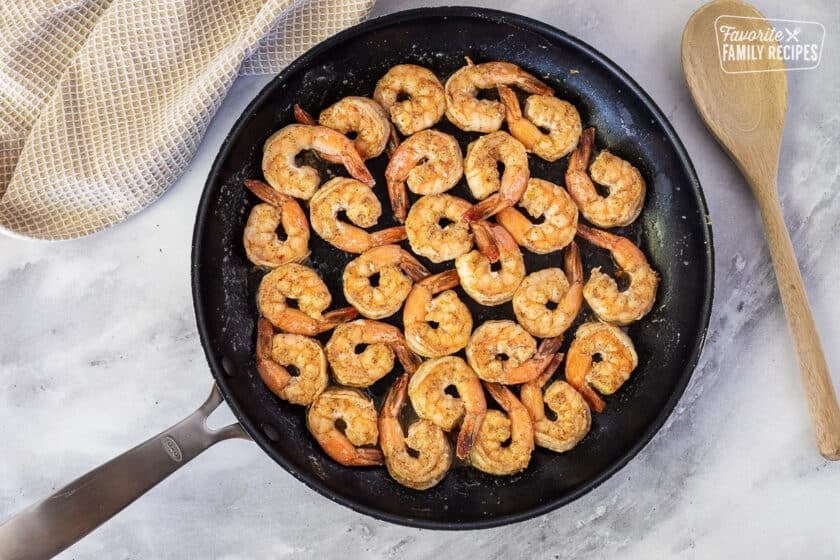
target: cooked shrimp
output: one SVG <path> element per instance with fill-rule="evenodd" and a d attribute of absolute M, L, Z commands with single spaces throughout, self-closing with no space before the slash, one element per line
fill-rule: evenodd
<path fill-rule="evenodd" d="M 591 429 L 591 413 L 588 405 L 581 395 L 567 382 L 558 380 L 550 384 L 544 393 L 542 389 L 554 373 L 562 358 L 562 354 L 557 354 L 553 363 L 536 379 L 521 386 L 520 399 L 528 410 L 534 425 L 534 435 L 536 444 L 556 452 L 565 452 L 576 446 Z M 545 407 L 549 408 L 554 414 L 554 419 L 547 418 Z"/>
<path fill-rule="evenodd" d="M 444 89 L 439 80 L 431 70 L 417 65 L 409 64 L 401 64 L 393 67 L 378 81 L 372 97 L 390 114 L 391 120 L 403 135 L 408 136 L 433 126 L 441 119 L 446 109 Z M 409 99 L 399 100 L 401 95 L 407 95 Z"/>
<path fill-rule="evenodd" d="M 456 185 L 463 174 L 463 161 L 461 151 L 456 139 L 448 134 L 434 130 L 424 130 L 411 136 L 398 146 L 391 156 L 385 174 L 393 212 L 397 220 L 401 222 L 405 219 L 408 206 L 408 197 L 406 191 L 406 183 L 410 190 L 416 194 L 425 195 L 443 193 Z"/>
<path fill-rule="evenodd" d="M 440 357 L 455 353 L 466 346 L 472 330 L 472 318 L 469 310 L 452 289 L 460 283 L 456 270 L 449 270 L 428 277 L 415 284 L 405 302 L 403 321 L 406 340 L 410 348 L 416 353 L 426 357 Z"/>
<path fill-rule="evenodd" d="M 562 343 L 562 337 L 544 339 L 538 348 L 535 340 L 518 324 L 509 320 L 492 320 L 485 322 L 474 331 L 466 347 L 466 355 L 468 363 L 482 380 L 507 384 L 516 384 L 525 383 L 534 379 L 547 367 Z"/>
<path fill-rule="evenodd" d="M 377 412 L 372 401 L 358 390 L 345 388 L 332 387 L 327 389 L 316 398 L 307 412 L 307 426 L 324 451 L 333 459 L 344 466 L 373 466 L 385 464 L 381 450 L 374 448 L 361 446 L 375 446 L 379 437 Z M 343 430 L 336 425 L 341 421 L 345 426 Z"/>
<path fill-rule="evenodd" d="M 505 86 L 498 86 L 499 95 L 506 108 L 506 119 L 510 133 L 524 145 L 528 151 L 549 162 L 553 162 L 570 153 L 576 147 L 582 132 L 581 120 L 578 111 L 572 104 L 552 96 L 542 95 L 533 95 L 527 98 L 523 115 L 517 97 L 511 89 Z M 548 133 L 542 132 L 547 129 Z"/>
<path fill-rule="evenodd" d="M 257 300 L 259 312 L 276 327 L 286 332 L 309 336 L 313 336 L 331 329 L 341 323 L 355 318 L 358 313 L 351 307 L 337 309 L 327 313 L 323 313 L 331 303 L 331 296 L 323 281 L 313 269 L 292 262 L 280 266 L 262 278 L 258 291 Z M 288 299 L 297 300 L 297 310 L 289 305 Z"/>
<path fill-rule="evenodd" d="M 584 130 L 577 148 L 570 159 L 566 174 L 566 185 L 570 194 L 585 217 L 592 223 L 600 227 L 607 228 L 627 225 L 633 222 L 641 212 L 645 200 L 646 184 L 639 171 L 628 162 L 612 154 L 606 150 L 601 151 L 586 173 L 594 145 L 594 128 Z M 592 181 L 607 188 L 608 192 L 607 196 L 601 196 Z"/>
<path fill-rule="evenodd" d="M 268 388 L 279 397 L 294 404 L 309 405 L 328 385 L 327 363 L 323 348 L 317 340 L 302 335 L 286 333 L 275 334 L 273 326 L 267 319 L 261 318 L 258 322 L 258 336 L 256 346 L 256 364 L 259 375 Z M 293 367 L 297 374 L 293 376 L 289 369 Z"/>
<path fill-rule="evenodd" d="M 478 222 L 473 225 L 476 236 L 476 240 L 480 245 L 480 250 L 474 250 L 455 259 L 455 264 L 463 289 L 477 302 L 484 305 L 498 305 L 510 300 L 524 278 L 526 273 L 524 261 L 518 245 L 502 226 L 485 222 Z M 484 253 L 490 253 L 484 239 L 489 239 L 498 252 L 486 257 Z M 490 261 L 496 256 L 501 266 L 499 270 L 492 270 Z"/>
<path fill-rule="evenodd" d="M 393 369 L 395 353 L 406 372 L 413 373 L 420 364 L 420 359 L 410 351 L 401 331 L 392 325 L 377 321 L 360 319 L 337 326 L 326 346 L 326 354 L 335 378 L 340 384 L 355 387 L 367 387 L 388 374 Z"/>
<path fill-rule="evenodd" d="M 288 262 L 298 262 L 308 255 L 309 228 L 305 213 L 295 199 L 279 193 L 264 182 L 255 180 L 245 180 L 245 186 L 265 203 L 255 205 L 251 210 L 243 233 L 243 242 L 247 258 L 257 266 L 273 268 Z M 281 226 L 287 238 L 283 242 L 278 238 L 277 230 Z"/>
<path fill-rule="evenodd" d="M 481 471 L 495 475 L 511 475 L 522 471 L 527 467 L 534 447 L 534 429 L 532 421 L 526 408 L 509 389 L 500 384 L 484 382 L 484 384 L 491 396 L 499 403 L 506 413 L 495 410 L 488 410 L 472 449 L 469 455 L 470 463 Z"/>
<path fill-rule="evenodd" d="M 595 391 L 608 395 L 613 394 L 629 377 L 638 364 L 638 357 L 631 339 L 619 328 L 609 324 L 600 322 L 589 322 L 578 327 L 566 358 L 565 374 L 567 382 L 579 392 L 595 412 L 601 412 L 606 404 Z M 595 361 L 594 356 L 599 356 L 601 360 Z"/>
<path fill-rule="evenodd" d="M 451 465 L 453 459 L 451 446 L 442 429 L 429 420 L 420 419 L 409 426 L 407 437 L 404 433 L 398 417 L 405 403 L 409 378 L 408 374 L 403 374 L 394 383 L 381 410 L 379 418 L 380 444 L 389 474 L 402 485 L 419 490 L 423 490 L 433 487 L 444 478 Z"/>
<path fill-rule="evenodd" d="M 401 226 L 383 229 L 375 232 L 368 232 L 361 228 L 374 227 L 382 213 L 381 204 L 371 188 L 355 179 L 336 177 L 325 183 L 310 200 L 310 216 L 313 228 L 323 240 L 342 250 L 353 253 L 361 253 L 375 246 L 393 244 L 406 238 L 405 228 Z M 338 214 L 343 211 L 354 226 L 338 219 Z"/>
<path fill-rule="evenodd" d="M 577 245 L 573 241 L 565 250 L 565 272 L 558 268 L 545 268 L 528 275 L 520 285 L 513 297 L 513 309 L 519 324 L 535 337 L 545 338 L 561 336 L 569 327 L 576 317 L 583 302 L 583 269 Z M 546 307 L 549 303 L 553 304 L 553 308 Z"/>
<path fill-rule="evenodd" d="M 318 124 L 335 130 L 345 135 L 352 133 L 357 134 L 352 144 L 362 159 L 366 160 L 379 156 L 385 149 L 390 137 L 391 129 L 391 124 L 386 113 L 380 104 L 370 98 L 355 96 L 347 96 L 322 111 L 317 121 L 298 105 L 293 106 L 296 120 L 301 124 L 312 125 Z M 328 154 L 320 154 L 326 159 L 334 163 L 341 163 L 341 159 Z"/>
<path fill-rule="evenodd" d="M 548 181 L 532 178 L 528 182 L 525 192 L 518 204 L 534 219 L 542 219 L 542 223 L 534 223 L 515 207 L 504 208 L 496 216 L 497 221 L 510 232 L 518 244 L 537 254 L 547 254 L 563 248 L 574 239 L 578 222 L 578 209 L 566 190 Z"/>
<path fill-rule="evenodd" d="M 659 280 L 658 274 L 651 268 L 645 256 L 638 247 L 626 238 L 580 224 L 578 228 L 578 234 L 594 245 L 609 250 L 616 264 L 621 269 L 615 274 L 629 278 L 629 284 L 626 289 L 620 291 L 614 278 L 600 270 L 600 266 L 592 269 L 589 279 L 584 286 L 583 295 L 590 307 L 601 320 L 619 325 L 626 325 L 640 319 L 651 310 L 655 299 Z"/>
<path fill-rule="evenodd" d="M 397 312 L 408 295 L 412 287 L 412 283 L 420 280 L 431 274 L 413 256 L 397 245 L 383 245 L 368 250 L 346 265 L 343 275 L 344 294 L 348 302 L 352 305 L 364 316 L 371 319 L 379 319 L 390 316 Z"/>
<path fill-rule="evenodd" d="M 467 57 L 467 64 L 450 76 L 445 85 L 447 118 L 456 126 L 462 130 L 486 133 L 497 131 L 501 128 L 505 115 L 505 106 L 499 101 L 477 98 L 478 91 L 482 89 L 493 89 L 500 85 L 514 85 L 530 93 L 545 95 L 553 95 L 553 89 L 512 63 L 502 62 L 490 62 L 475 64 Z"/>
<path fill-rule="evenodd" d="M 353 145 L 352 141 L 337 131 L 326 127 L 291 124 L 274 133 L 265 143 L 262 164 L 262 169 L 267 182 L 278 191 L 289 196 L 309 200 L 322 182 L 317 170 L 308 166 L 298 166 L 295 162 L 296 155 L 306 150 L 315 150 L 322 154 L 338 157 L 351 176 L 371 187 L 376 183 Z"/>
<path fill-rule="evenodd" d="M 433 262 L 438 263 L 453 259 L 469 252 L 473 245 L 473 236 L 470 226 L 460 218 L 472 206 L 468 201 L 446 194 L 434 194 L 421 197 L 411 208 L 405 223 L 406 233 L 413 252 L 427 258 Z M 446 221 L 446 225 L 440 224 Z"/>
<path fill-rule="evenodd" d="M 475 373 L 463 359 L 454 355 L 425 361 L 411 378 L 408 389 L 408 394 L 415 410 L 420 418 L 430 420 L 445 431 L 452 431 L 460 421 L 461 425 L 456 447 L 456 456 L 460 459 L 464 459 L 472 447 L 487 410 L 486 402 L 481 382 Z M 457 396 L 450 395 L 445 391 L 452 386 L 457 392 Z"/>
<path fill-rule="evenodd" d="M 527 156 L 524 146 L 506 132 L 498 131 L 481 137 L 468 146 L 464 166 L 467 183 L 473 195 L 478 199 L 483 199 L 464 214 L 464 219 L 471 221 L 485 219 L 518 202 L 526 190 L 530 175 Z M 500 178 L 497 163 L 502 163 L 504 168 Z"/>

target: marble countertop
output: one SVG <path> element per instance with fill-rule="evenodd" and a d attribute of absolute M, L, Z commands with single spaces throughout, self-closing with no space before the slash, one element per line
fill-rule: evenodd
<path fill-rule="evenodd" d="M 684 141 L 703 184 L 713 220 L 716 250 L 716 295 L 707 343 L 694 377 L 673 415 L 653 441 L 612 479 L 566 508 L 518 525 L 466 534 L 412 529 L 380 522 L 336 505 L 297 482 L 249 441 L 224 442 L 195 460 L 61 556 L 65 558 L 394 558 L 451 556 L 453 547 L 465 558 L 644 558 L 674 556 L 685 558 L 837 558 L 840 553 L 840 464 L 826 462 L 816 452 L 798 373 L 756 207 L 740 175 L 705 130 L 684 87 L 678 56 L 682 26 L 699 1 L 661 1 L 654 10 L 629 2 L 594 0 L 585 2 L 487 2 L 491 6 L 543 20 L 585 40 L 614 60 L 642 85 L 665 112 Z M 47 495 L 79 475 L 179 420 L 201 402 L 212 384 L 194 324 L 189 278 L 190 243 L 196 204 L 213 157 L 235 119 L 269 77 L 249 77 L 236 81 L 187 172 L 160 201 L 120 226 L 82 240 L 51 245 L 0 237 L 0 383 L 0 520 Z M 840 382 L 840 302 L 834 293 L 840 228 L 840 68 L 835 57 L 840 50 L 840 6 L 828 0 L 795 3 L 761 0 L 757 4 L 767 17 L 821 21 L 827 28 L 823 63 L 815 70 L 789 73 L 789 114 L 779 175 L 782 202 L 836 387 Z M 408 1 L 381 0 L 374 16 L 415 6 Z M 226 409 L 213 418 L 220 424 L 232 418 Z"/>

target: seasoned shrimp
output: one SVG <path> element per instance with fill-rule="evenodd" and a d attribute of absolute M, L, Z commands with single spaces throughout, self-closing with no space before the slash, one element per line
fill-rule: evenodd
<path fill-rule="evenodd" d="M 401 226 L 383 229 L 375 232 L 368 232 L 363 229 L 375 226 L 382 212 L 381 204 L 370 187 L 354 179 L 337 177 L 325 183 L 310 200 L 310 216 L 313 229 L 323 240 L 344 251 L 354 253 L 362 253 L 375 246 L 393 244 L 406 238 L 405 228 Z M 340 212 L 345 212 L 347 219 L 355 225 L 349 224 L 338 219 Z"/>
<path fill-rule="evenodd" d="M 332 387 L 327 389 L 316 398 L 307 412 L 307 426 L 324 451 L 333 459 L 344 466 L 374 466 L 384 464 L 384 458 L 380 449 L 362 446 L 376 446 L 379 436 L 377 412 L 372 401 L 358 390 L 345 388 Z M 345 426 L 343 430 L 336 425 L 340 422 Z"/>
<path fill-rule="evenodd" d="M 355 149 L 351 140 L 333 129 L 321 126 L 312 126 L 297 124 L 291 124 L 274 133 L 265 143 L 262 164 L 262 169 L 267 182 L 278 191 L 289 196 L 309 200 L 322 182 L 317 170 L 308 166 L 298 166 L 294 160 L 300 152 L 307 150 L 315 150 L 322 154 L 338 157 L 352 177 L 370 186 L 376 184 L 361 157 Z"/>
<path fill-rule="evenodd" d="M 606 150 L 601 151 L 586 173 L 594 145 L 594 128 L 584 130 L 577 148 L 570 159 L 566 174 L 566 185 L 570 194 L 587 220 L 600 227 L 607 228 L 627 225 L 633 222 L 641 212 L 645 200 L 646 184 L 639 171 L 628 162 L 612 154 Z M 608 189 L 608 196 L 601 196 L 592 181 Z"/>
<path fill-rule="evenodd" d="M 523 385 L 520 391 L 520 399 L 528 410 L 534 425 L 535 441 L 537 445 L 559 453 L 567 451 L 576 446 L 591 429 L 591 413 L 588 405 L 581 395 L 567 382 L 558 380 L 550 384 L 544 393 L 542 389 L 554 373 L 562 358 L 560 353 L 554 361 L 537 379 Z M 554 413 L 554 420 L 546 416 L 546 406 Z"/>
<path fill-rule="evenodd" d="M 505 208 L 496 215 L 497 222 L 510 232 L 518 244 L 537 254 L 547 254 L 563 248 L 574 239 L 578 222 L 578 209 L 566 190 L 559 186 L 541 179 L 530 178 L 525 192 L 518 204 L 534 219 L 542 219 L 542 223 L 534 223 L 523 213 L 514 207 Z"/>
<path fill-rule="evenodd" d="M 484 305 L 498 305 L 510 300 L 524 278 L 526 273 L 524 261 L 519 247 L 507 231 L 501 226 L 484 222 L 476 222 L 473 227 L 480 249 L 472 251 L 455 259 L 455 264 L 463 289 L 477 302 Z M 499 270 L 492 270 L 491 263 L 496 258 L 501 266 Z M 494 250 L 490 251 L 491 244 Z"/>
<path fill-rule="evenodd" d="M 463 161 L 461 151 L 456 139 L 448 134 L 434 130 L 424 130 L 411 136 L 398 146 L 392 154 L 385 172 L 385 176 L 393 212 L 397 220 L 401 222 L 405 219 L 408 206 L 408 197 L 406 191 L 406 183 L 410 190 L 416 194 L 425 195 L 443 193 L 456 185 L 463 174 Z"/>
<path fill-rule="evenodd" d="M 259 312 L 276 327 L 286 332 L 309 336 L 313 336 L 331 329 L 341 323 L 355 318 L 358 313 L 351 307 L 337 309 L 327 313 L 323 313 L 331 303 L 331 296 L 323 281 L 313 269 L 291 262 L 278 267 L 262 278 L 258 291 L 257 300 Z M 297 300 L 297 310 L 289 305 L 288 299 Z"/>
<path fill-rule="evenodd" d="M 337 326 L 326 346 L 326 355 L 336 380 L 341 384 L 353 387 L 367 387 L 388 374 L 393 369 L 395 353 L 406 372 L 413 373 L 420 364 L 420 359 L 411 352 L 401 331 L 392 325 L 377 321 L 360 319 Z"/>
<path fill-rule="evenodd" d="M 453 458 L 452 449 L 443 430 L 430 420 L 420 419 L 409 426 L 407 436 L 404 434 L 399 418 L 400 413 L 405 403 L 409 378 L 408 374 L 403 374 L 394 383 L 380 412 L 379 421 L 380 443 L 388 473 L 402 485 L 419 490 L 423 490 L 433 487 L 443 479 L 451 466 Z"/>
<path fill-rule="evenodd" d="M 483 199 L 464 214 L 464 220 L 473 221 L 485 219 L 518 202 L 526 190 L 530 176 L 527 154 L 523 145 L 506 132 L 498 131 L 483 136 L 468 145 L 464 166 L 467 183 L 473 195 L 478 199 Z M 497 163 L 502 163 L 504 168 L 500 178 Z"/>
<path fill-rule="evenodd" d="M 573 241 L 565 250 L 565 274 L 560 268 L 545 268 L 528 275 L 520 285 L 513 297 L 513 309 L 519 324 L 535 337 L 545 338 L 561 336 L 569 327 L 576 317 L 583 302 L 583 269 L 577 245 Z M 546 306 L 550 303 L 555 306 L 551 309 Z"/>
<path fill-rule="evenodd" d="M 245 180 L 246 187 L 264 202 L 253 207 L 249 215 L 243 234 L 243 242 L 247 258 L 257 266 L 273 268 L 288 262 L 298 262 L 308 255 L 309 228 L 305 213 L 296 200 L 278 192 L 264 182 L 255 180 Z M 278 238 L 277 230 L 281 226 L 287 238 L 283 242 Z"/>
<path fill-rule="evenodd" d="M 613 394 L 629 377 L 638 364 L 638 357 L 631 339 L 619 328 L 609 324 L 600 322 L 589 322 L 578 327 L 566 359 L 565 375 L 567 382 L 579 392 L 595 412 L 601 412 L 606 404 L 595 391 L 608 395 Z M 599 356 L 601 360 L 595 361 L 594 356 Z"/>
<path fill-rule="evenodd" d="M 312 125 L 318 124 L 335 130 L 345 135 L 352 133 L 357 134 L 352 144 L 362 159 L 366 160 L 379 156 L 385 149 L 389 141 L 391 132 L 391 124 L 387 115 L 380 104 L 370 98 L 355 96 L 347 96 L 322 111 L 317 121 L 298 105 L 293 106 L 296 120 L 301 124 Z M 341 163 L 341 159 L 329 154 L 320 154 L 326 159 L 334 163 Z"/>
<path fill-rule="evenodd" d="M 501 406 L 505 413 L 495 410 L 488 410 L 472 449 L 469 454 L 470 463 L 479 470 L 494 475 L 509 475 L 519 473 L 527 467 L 534 448 L 534 427 L 527 409 L 509 389 L 498 383 L 483 383 L 491 395 Z"/>
<path fill-rule="evenodd" d="M 534 95 L 528 97 L 525 104 L 524 116 L 514 91 L 505 86 L 498 86 L 499 95 L 506 108 L 506 119 L 510 133 L 524 145 L 528 151 L 549 162 L 553 162 L 570 153 L 576 147 L 582 132 L 582 125 L 578 111 L 572 104 L 552 96 Z M 548 134 L 542 131 L 548 129 Z"/>
<path fill-rule="evenodd" d="M 317 340 L 302 335 L 287 333 L 275 334 L 273 326 L 267 319 L 261 318 L 258 323 L 258 335 L 256 347 L 256 364 L 259 375 L 268 388 L 279 397 L 294 404 L 309 405 L 328 385 L 327 363 L 323 348 Z M 297 376 L 290 373 L 292 368 L 297 371 Z"/>
<path fill-rule="evenodd" d="M 364 316 L 371 319 L 379 319 L 387 317 L 397 312 L 411 290 L 413 282 L 419 281 L 430 274 L 413 256 L 397 245 L 383 245 L 368 250 L 346 265 L 343 275 L 343 286 L 346 299 L 352 305 Z"/>
<path fill-rule="evenodd" d="M 583 290 L 584 298 L 597 316 L 603 321 L 620 325 L 626 325 L 640 319 L 651 310 L 655 299 L 659 280 L 658 274 L 651 268 L 645 256 L 638 247 L 626 238 L 580 224 L 577 233 L 592 244 L 610 251 L 613 259 L 620 269 L 616 274 L 630 279 L 626 289 L 620 290 L 614 278 L 602 272 L 599 266 L 592 270 Z"/>
<path fill-rule="evenodd" d="M 438 263 L 453 259 L 470 251 L 473 245 L 473 235 L 469 224 L 461 220 L 462 215 L 472 206 L 468 201 L 446 194 L 435 194 L 422 197 L 411 207 L 405 222 L 406 233 L 413 252 L 427 258 L 433 262 Z M 440 225 L 445 221 L 447 225 Z"/>
<path fill-rule="evenodd" d="M 456 445 L 456 456 L 460 459 L 464 459 L 472 447 L 487 410 L 486 402 L 480 379 L 463 359 L 454 355 L 425 361 L 411 378 L 408 389 L 408 393 L 414 408 L 420 418 L 430 420 L 445 431 L 452 431 L 460 422 L 461 426 Z M 445 391 L 452 386 L 457 392 L 457 396 L 450 395 Z"/>
<path fill-rule="evenodd" d="M 405 302 L 403 321 L 406 340 L 411 349 L 422 356 L 434 358 L 452 354 L 465 347 L 471 334 L 473 322 L 469 310 L 452 289 L 459 284 L 459 278 L 456 270 L 449 270 L 428 277 L 415 284 Z"/>
<path fill-rule="evenodd" d="M 545 95 L 553 95 L 553 89 L 512 63 L 502 62 L 490 62 L 475 64 L 467 57 L 467 64 L 450 76 L 445 85 L 447 119 L 462 130 L 486 133 L 497 131 L 501 128 L 505 115 L 505 106 L 499 101 L 477 98 L 478 91 L 484 89 L 493 89 L 500 85 L 514 85 L 529 93 Z"/>
<path fill-rule="evenodd" d="M 441 119 L 446 109 L 444 89 L 439 80 L 431 70 L 417 65 L 409 64 L 401 64 L 393 67 L 378 81 L 372 97 L 390 114 L 391 120 L 403 135 L 408 136 L 433 126 Z M 407 95 L 408 99 L 400 100 L 400 95 Z"/>
<path fill-rule="evenodd" d="M 538 348 L 535 340 L 518 324 L 509 320 L 491 320 L 480 325 L 473 333 L 466 347 L 466 355 L 468 363 L 482 380 L 507 384 L 516 384 L 525 383 L 534 379 L 549 365 L 562 342 L 562 337 L 544 339 Z"/>

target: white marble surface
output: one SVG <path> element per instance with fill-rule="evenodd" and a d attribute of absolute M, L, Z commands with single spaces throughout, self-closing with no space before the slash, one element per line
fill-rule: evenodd
<path fill-rule="evenodd" d="M 814 448 L 807 413 L 758 215 L 743 181 L 702 126 L 684 86 L 678 59 L 681 29 L 697 1 L 664 1 L 647 10 L 642 3 L 591 0 L 584 2 L 492 2 L 488 4 L 541 19 L 581 37 L 625 68 L 655 99 L 681 135 L 700 175 L 714 222 L 717 273 L 716 298 L 707 345 L 693 380 L 668 424 L 635 460 L 602 486 L 566 508 L 516 526 L 464 534 L 411 529 L 383 523 L 338 506 L 298 483 L 250 442 L 226 442 L 208 451 L 62 556 L 66 558 L 402 558 L 458 556 L 501 558 L 654 558 L 840 558 L 840 465 L 823 461 Z M 189 251 L 195 209 L 209 166 L 231 124 L 268 78 L 242 78 L 233 87 L 188 171 L 166 196 L 136 218 L 98 235 L 70 243 L 42 244 L 0 238 L 0 519 L 8 516 L 93 467 L 180 419 L 203 399 L 211 383 L 194 324 L 189 281 Z M 835 381 L 840 386 L 840 301 L 836 298 L 837 236 L 840 231 L 840 135 L 839 6 L 829 0 L 796 3 L 762 0 L 757 4 L 768 17 L 817 20 L 827 27 L 824 60 L 818 69 L 789 75 L 789 116 L 779 177 L 784 208 Z M 412 3 L 382 0 L 374 11 L 378 15 L 410 7 Z"/>

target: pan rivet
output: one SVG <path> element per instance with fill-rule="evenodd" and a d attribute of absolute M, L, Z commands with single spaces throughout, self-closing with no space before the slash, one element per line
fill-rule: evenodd
<path fill-rule="evenodd" d="M 266 423 L 262 423 L 261 427 L 265 435 L 273 442 L 278 442 L 280 439 L 280 435 L 277 429 L 273 425 Z"/>
<path fill-rule="evenodd" d="M 224 372 L 227 376 L 232 377 L 236 376 L 236 370 L 234 364 L 232 360 L 225 355 L 221 360 L 221 365 Z"/>

